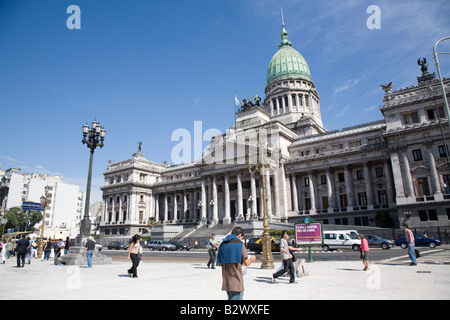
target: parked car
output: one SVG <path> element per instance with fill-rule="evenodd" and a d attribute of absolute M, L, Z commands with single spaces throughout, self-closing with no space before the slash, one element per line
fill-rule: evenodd
<path fill-rule="evenodd" d="M 361 244 L 361 240 L 357 239 L 352 239 L 350 235 L 347 231 L 324 231 L 323 233 L 324 239 L 324 243 L 321 248 L 325 251 L 340 249 L 352 249 L 355 251 L 359 251 Z"/>
<path fill-rule="evenodd" d="M 184 250 L 189 251 L 191 248 L 191 246 L 183 244 L 184 243 L 178 242 L 169 242 L 169 244 L 171 244 L 175 246 L 176 248 L 176 250 L 180 250 L 180 251 Z"/>
<path fill-rule="evenodd" d="M 174 251 L 176 250 L 176 246 L 165 241 L 161 240 L 152 240 L 147 243 L 147 245 L 148 249 L 152 251 L 154 250 L 165 251 Z"/>
<path fill-rule="evenodd" d="M 125 250 L 129 249 L 127 248 L 129 247 L 122 242 L 118 241 L 113 241 L 108 244 L 108 249 L 110 250 L 114 249 L 117 250 L 121 250 L 121 249 Z"/>
<path fill-rule="evenodd" d="M 418 247 L 427 247 L 434 248 L 441 245 L 439 240 L 427 237 L 421 235 L 415 234 L 415 246 Z M 408 245 L 405 237 L 404 234 L 400 234 L 397 238 L 396 241 L 396 245 L 401 247 L 402 249 L 406 249 Z"/>
<path fill-rule="evenodd" d="M 97 242 L 95 242 L 95 247 L 98 252 L 100 252 L 102 249 L 103 248 L 101 244 Z"/>
<path fill-rule="evenodd" d="M 251 251 L 253 251 L 257 254 L 260 254 L 262 251 L 262 238 L 252 238 L 248 241 L 247 245 L 247 249 Z M 271 241 L 272 247 L 272 252 L 279 252 L 280 250 L 280 243 L 279 239 L 275 239 L 273 236 Z"/>
<path fill-rule="evenodd" d="M 366 234 L 365 236 L 368 242 L 369 246 L 376 247 L 380 247 L 385 250 L 394 247 L 394 241 L 392 240 L 384 239 L 376 235 L 370 234 Z"/>

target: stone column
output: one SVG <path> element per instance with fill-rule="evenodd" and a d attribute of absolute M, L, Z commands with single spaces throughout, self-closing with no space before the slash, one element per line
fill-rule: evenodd
<path fill-rule="evenodd" d="M 403 165 L 403 175 L 405 179 L 405 194 L 407 198 L 411 197 L 415 198 L 414 188 L 409 163 L 409 161 L 407 157 L 406 152 L 401 152 L 400 155 Z"/>
<path fill-rule="evenodd" d="M 237 175 L 237 187 L 238 205 L 238 213 L 237 211 L 238 217 L 244 217 L 243 208 L 243 200 L 242 183 L 242 179 L 241 172 L 242 171 L 238 170 Z"/>
<path fill-rule="evenodd" d="M 350 207 L 352 208 L 348 211 L 352 211 L 352 209 L 353 205 L 354 207 L 353 194 L 352 177 L 350 172 L 351 168 L 349 165 L 345 165 L 344 170 L 345 180 L 347 199 L 348 203 L 348 207 Z"/>
<path fill-rule="evenodd" d="M 393 172 L 396 193 L 397 201 L 396 199 L 397 204 L 404 204 L 405 202 L 405 193 L 403 180 L 403 176 L 400 163 L 400 159 L 398 153 L 396 152 L 392 152 L 391 155 L 391 160 Z"/>
<path fill-rule="evenodd" d="M 394 194 L 393 187 L 393 181 L 392 176 L 391 169 L 389 165 L 389 161 L 390 160 L 386 159 L 384 161 L 384 170 L 386 179 L 387 191 L 388 202 L 389 206 L 391 206 L 395 204 Z"/>
<path fill-rule="evenodd" d="M 212 218 L 212 224 L 215 225 L 217 224 L 219 220 L 218 217 L 218 208 L 219 204 L 218 204 L 217 185 L 217 175 L 215 174 L 213 175 L 212 192 L 213 207 Z"/>
<path fill-rule="evenodd" d="M 206 210 L 208 205 L 206 197 L 206 184 L 205 179 L 203 176 L 201 183 L 201 200 L 202 204 L 201 209 L 201 215 L 200 219 L 202 220 L 206 219 Z"/>
<path fill-rule="evenodd" d="M 333 198 L 334 194 L 334 190 L 333 181 L 334 179 L 331 178 L 330 169 L 328 168 L 326 168 L 326 180 L 327 186 L 328 206 L 328 213 L 333 213 L 334 209 L 334 202 Z"/>
<path fill-rule="evenodd" d="M 197 221 L 199 217 L 198 216 L 198 199 L 197 188 L 194 188 L 193 191 L 193 203 L 192 207 L 193 207 L 192 211 L 191 218 L 193 221 Z"/>
<path fill-rule="evenodd" d="M 177 191 L 174 191 L 173 194 L 173 213 L 172 215 L 173 219 L 170 219 L 175 221 L 178 220 L 177 211 L 178 211 L 177 196 Z"/>
<path fill-rule="evenodd" d="M 182 221 L 185 222 L 186 222 L 187 218 L 188 205 L 187 204 L 187 191 L 185 188 L 183 191 L 183 214 Z"/>
<path fill-rule="evenodd" d="M 309 186 L 310 199 L 311 205 L 310 214 L 314 214 L 317 212 L 316 209 L 315 189 L 315 183 L 313 173 L 314 172 L 310 171 L 308 172 Z"/>
<path fill-rule="evenodd" d="M 270 177 L 269 170 L 265 170 L 265 183 L 267 202 L 267 215 L 269 219 L 269 221 L 271 221 L 272 211 L 271 191 L 270 182 Z M 261 207 L 262 212 L 263 211 L 263 207 Z"/>
<path fill-rule="evenodd" d="M 257 214 L 257 195 L 256 191 L 255 174 L 253 173 L 250 174 L 251 178 L 251 196 L 253 200 L 251 204 L 251 214 Z M 262 218 L 262 216 L 260 213 L 260 218 Z"/>
<path fill-rule="evenodd" d="M 274 202 L 275 202 L 273 215 L 277 217 L 281 216 L 280 215 L 280 205 L 279 184 L 278 171 L 275 171 L 274 176 L 273 174 L 274 188 Z"/>
<path fill-rule="evenodd" d="M 164 223 L 167 223 L 168 219 L 168 192 L 165 192 L 164 205 Z"/>
<path fill-rule="evenodd" d="M 155 212 L 154 210 L 156 222 L 159 222 L 160 221 L 159 212 L 159 193 L 155 193 L 157 194 L 154 194 L 154 198 L 155 208 L 154 206 Z"/>
<path fill-rule="evenodd" d="M 435 197 L 435 200 L 444 200 L 441 188 L 439 176 L 436 166 L 436 164 L 434 156 L 432 152 L 432 143 L 430 142 L 431 143 L 427 143 L 426 151 L 428 160 L 429 162 L 431 181 L 432 191 Z"/>
<path fill-rule="evenodd" d="M 369 210 L 373 209 L 374 202 L 373 199 L 373 181 L 371 171 L 371 169 L 368 162 L 364 162 L 363 164 L 364 168 L 364 177 L 366 180 L 366 187 L 367 205 Z"/>
<path fill-rule="evenodd" d="M 298 212 L 298 200 L 297 183 L 296 174 L 294 173 L 292 174 L 291 175 L 292 193 L 292 211 Z"/>
<path fill-rule="evenodd" d="M 224 198 L 225 216 L 223 220 L 223 224 L 229 224 L 233 221 L 231 221 L 230 210 L 230 201 L 229 182 L 229 176 L 228 172 L 225 172 L 224 177 Z"/>

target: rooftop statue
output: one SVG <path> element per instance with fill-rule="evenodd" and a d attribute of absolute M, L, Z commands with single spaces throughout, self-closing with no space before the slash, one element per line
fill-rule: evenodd
<path fill-rule="evenodd" d="M 392 82 L 388 82 L 390 83 L 386 83 L 385 85 L 380 85 L 382 88 L 386 93 L 390 93 L 391 92 L 393 87 Z"/>

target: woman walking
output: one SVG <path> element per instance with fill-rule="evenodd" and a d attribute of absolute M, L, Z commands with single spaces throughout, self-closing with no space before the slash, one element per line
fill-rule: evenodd
<path fill-rule="evenodd" d="M 139 264 L 140 256 L 141 253 L 142 255 L 142 248 L 140 244 L 141 238 L 138 234 L 134 235 L 132 239 L 132 243 L 130 245 L 128 256 L 128 260 L 130 260 L 131 258 L 132 263 L 132 267 L 128 270 L 128 274 L 134 278 L 137 278 L 137 268 Z"/>
<path fill-rule="evenodd" d="M 367 240 L 363 234 L 359 234 L 359 237 L 361 241 L 360 253 L 360 257 L 364 265 L 364 267 L 363 271 L 368 271 L 369 269 L 369 260 L 368 262 L 369 248 L 368 242 Z"/>

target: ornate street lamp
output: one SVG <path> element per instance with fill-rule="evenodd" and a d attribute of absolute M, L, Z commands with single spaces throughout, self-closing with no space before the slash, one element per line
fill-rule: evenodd
<path fill-rule="evenodd" d="M 264 212 L 263 225 L 262 246 L 263 252 L 261 260 L 261 269 L 273 269 L 274 267 L 273 263 L 274 259 L 272 254 L 271 241 L 270 231 L 269 227 L 267 209 L 266 189 L 265 172 L 263 171 L 270 169 L 270 164 L 266 160 L 264 156 L 264 149 L 263 142 L 261 139 L 260 143 L 258 160 L 256 165 L 254 167 L 250 162 L 250 158 L 248 161 L 248 169 L 251 174 L 253 174 L 256 172 L 260 172 L 263 180 L 262 184 L 263 192 L 263 208 Z"/>
<path fill-rule="evenodd" d="M 89 169 L 86 192 L 85 211 L 83 219 L 81 221 L 80 228 L 80 232 L 77 238 L 77 244 L 81 245 L 83 237 L 87 237 L 90 233 L 91 223 L 89 216 L 90 194 L 91 190 L 92 168 L 94 151 L 98 147 L 102 148 L 104 145 L 104 140 L 106 132 L 100 125 L 97 121 L 93 121 L 90 128 L 87 124 L 83 126 L 83 138 L 82 143 L 87 145 L 90 150 L 90 156 Z"/>

